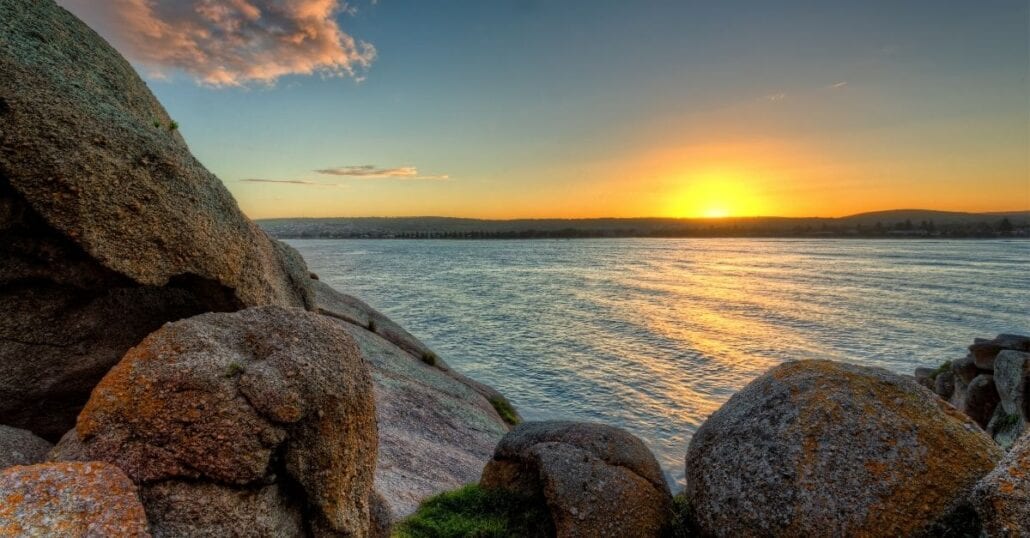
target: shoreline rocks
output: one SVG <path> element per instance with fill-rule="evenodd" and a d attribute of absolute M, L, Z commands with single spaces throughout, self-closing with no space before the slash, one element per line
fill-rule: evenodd
<path fill-rule="evenodd" d="M 54 463 L 10 467 L 0 471 L 0 536 L 114 536 L 130 538 L 149 537 L 146 517 L 135 486 L 123 472 L 115 466 L 100 462 Z"/>
<path fill-rule="evenodd" d="M 912 535 L 926 532 L 961 508 L 974 484 L 1000 460 L 1001 450 L 971 421 L 912 380 L 880 369 L 821 361 L 786 362 L 758 378 L 736 394 L 701 426 L 690 443 L 686 460 L 688 498 L 702 534 L 715 536 L 880 535 Z"/>
<path fill-rule="evenodd" d="M 1023 435 L 996 468 L 978 483 L 973 493 L 972 501 L 983 526 L 984 535 L 990 538 L 1025 536 L 1030 532 L 1030 435 Z"/>
<path fill-rule="evenodd" d="M 52 460 L 104 460 L 124 470 L 141 488 L 153 534 L 172 537 L 185 527 L 203 534 L 233 527 L 232 513 L 271 519 L 271 529 L 295 524 L 303 513 L 305 526 L 364 537 L 370 530 L 370 499 L 376 459 L 377 439 L 372 383 L 356 342 L 328 318 L 298 309 L 259 307 L 232 313 L 206 314 L 165 325 L 127 353 L 124 359 L 101 380 L 78 420 L 77 426 L 53 449 Z"/>
<path fill-rule="evenodd" d="M 973 419 L 982 428 L 1003 448 L 1009 448 L 1022 433 L 1028 430 L 1030 413 L 1030 337 L 1012 334 L 1001 334 L 992 339 L 976 338 L 965 357 L 945 362 L 936 369 L 921 367 L 915 369 L 915 379 Z"/>
<path fill-rule="evenodd" d="M 0 308 L 0 361 L 7 370 L 0 380 L 0 423 L 22 428 L 54 441 L 70 428 L 94 385 L 126 351 L 164 323 L 211 311 L 230 311 L 252 306 L 273 305 L 313 308 L 306 264 L 295 250 L 271 238 L 243 214 L 223 184 L 193 157 L 168 115 L 128 62 L 86 25 L 51 0 L 5 0 L 0 3 L 0 177 Z"/>
<path fill-rule="evenodd" d="M 558 538 L 609 536 L 658 537 L 672 518 L 672 498 L 660 467 L 652 454 L 640 439 L 620 429 L 601 424 L 566 422 L 529 422 L 517 426 L 500 441 L 491 460 L 484 469 L 480 485 L 487 489 L 502 489 L 525 497 L 542 499 L 551 516 Z"/>

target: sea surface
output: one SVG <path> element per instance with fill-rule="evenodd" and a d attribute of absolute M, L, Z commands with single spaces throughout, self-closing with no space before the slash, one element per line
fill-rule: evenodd
<path fill-rule="evenodd" d="M 567 419 L 604 422 L 623 427 L 647 441 L 674 484 L 683 485 L 685 451 L 693 431 L 732 394 L 762 372 L 782 361 L 821 358 L 881 367 L 900 373 L 962 356 L 973 338 L 1005 332 L 1030 333 L 1030 241 L 675 239 L 592 239 L 578 240 L 449 241 L 445 240 L 291 240 L 315 273 L 337 289 L 361 297 L 427 343 L 455 368 L 504 392 L 527 419 Z"/>

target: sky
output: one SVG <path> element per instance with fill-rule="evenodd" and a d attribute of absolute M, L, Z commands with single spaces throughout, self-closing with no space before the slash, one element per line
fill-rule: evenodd
<path fill-rule="evenodd" d="M 898 207 L 980 212 L 1030 209 L 1030 14 L 1026 0 L 932 1 L 576 1 L 511 0 L 426 2 L 391 0 L 57 0 L 100 33 L 131 61 L 176 121 L 195 155 L 224 182 L 250 217 L 408 216 L 431 215 L 485 218 L 610 217 L 837 216 Z"/>

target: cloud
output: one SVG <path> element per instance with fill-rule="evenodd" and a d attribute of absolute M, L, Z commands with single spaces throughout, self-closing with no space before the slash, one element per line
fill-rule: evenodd
<path fill-rule="evenodd" d="M 839 89 L 843 88 L 848 85 L 848 81 L 840 81 L 827 86 L 827 89 Z"/>
<path fill-rule="evenodd" d="M 764 96 L 763 99 L 770 101 L 781 101 L 787 98 L 787 94 L 782 92 L 778 92 L 780 93 L 776 93 Z"/>
<path fill-rule="evenodd" d="M 319 174 L 367 179 L 396 179 L 419 180 L 445 180 L 449 179 L 449 175 L 419 175 L 417 168 L 413 166 L 405 166 L 389 168 L 378 167 L 374 165 L 358 165 L 356 166 L 344 166 L 315 170 Z"/>
<path fill-rule="evenodd" d="M 348 5 L 336 0 L 61 0 L 61 4 L 82 18 L 106 37 L 124 54 L 147 68 L 155 78 L 164 78 L 174 71 L 186 72 L 202 84 L 213 86 L 238 86 L 254 83 L 270 84 L 285 75 L 353 76 L 371 65 L 377 52 L 371 44 L 356 40 L 341 30 L 335 18 L 338 13 L 354 13 Z"/>
<path fill-rule="evenodd" d="M 328 184 L 305 180 L 289 180 L 253 178 L 239 179 L 240 182 L 257 183 L 263 183 L 284 184 L 321 187 L 337 187 L 344 186 L 341 184 Z"/>

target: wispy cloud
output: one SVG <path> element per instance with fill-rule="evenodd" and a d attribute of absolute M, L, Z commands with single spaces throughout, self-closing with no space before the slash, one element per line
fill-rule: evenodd
<path fill-rule="evenodd" d="M 763 97 L 764 100 L 775 102 L 776 101 L 781 101 L 787 98 L 787 94 L 782 92 L 777 92 L 779 93 L 770 94 Z"/>
<path fill-rule="evenodd" d="M 825 88 L 830 89 L 839 89 L 843 88 L 848 85 L 848 81 L 841 81 L 829 85 Z"/>
<path fill-rule="evenodd" d="M 449 180 L 449 175 L 420 175 L 416 167 L 412 166 L 388 167 L 380 167 L 373 165 L 358 165 L 354 166 L 344 166 L 315 170 L 318 174 L 367 179 L 395 179 L 418 180 Z"/>
<path fill-rule="evenodd" d="M 254 183 L 260 183 L 283 184 L 308 186 L 323 187 L 340 187 L 345 185 L 339 184 L 329 184 L 312 181 L 304 180 L 279 179 L 247 178 L 238 180 L 241 182 Z"/>
<path fill-rule="evenodd" d="M 154 77 L 167 77 L 173 70 L 186 72 L 203 84 L 213 86 L 238 86 L 256 82 L 270 84 L 285 75 L 353 76 L 370 66 L 377 53 L 372 45 L 355 39 L 341 30 L 335 18 L 338 13 L 353 14 L 353 9 L 338 0 L 132 0 L 58 0 L 66 7 L 110 39 L 121 52 L 147 68 Z"/>

